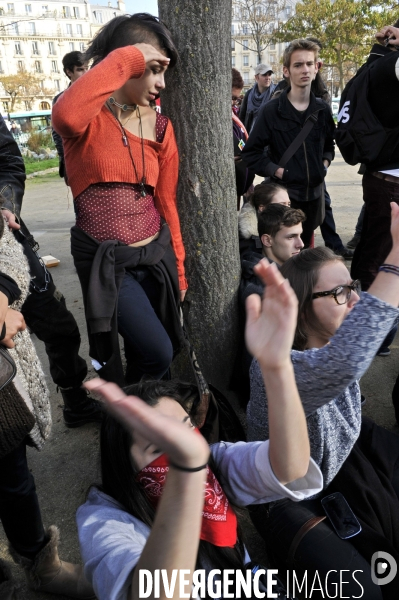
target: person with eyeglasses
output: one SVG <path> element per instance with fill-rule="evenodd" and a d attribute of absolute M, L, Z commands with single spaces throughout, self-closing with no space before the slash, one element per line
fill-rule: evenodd
<path fill-rule="evenodd" d="M 285 500 L 269 506 L 266 515 L 264 509 L 252 513 L 253 521 L 266 542 L 266 549 L 273 568 L 278 568 L 281 577 L 286 569 L 294 569 L 300 581 L 306 572 L 311 582 L 317 570 L 325 590 L 313 593 L 312 598 L 332 597 L 339 582 L 339 572 L 346 569 L 359 570 L 356 577 L 364 589 L 364 597 L 369 600 L 399 598 L 399 577 L 381 588 L 370 578 L 373 552 L 386 550 L 399 563 L 399 436 L 379 427 L 370 420 L 362 418 L 359 380 L 369 367 L 383 340 L 398 318 L 399 290 L 399 205 L 391 203 L 392 218 L 391 231 L 393 247 L 367 293 L 360 291 L 359 281 L 353 281 L 342 259 L 325 247 L 304 250 L 284 263 L 280 271 L 289 281 L 299 300 L 298 321 L 291 355 L 298 387 L 307 419 L 312 457 L 323 472 L 324 491 L 313 499 L 296 504 Z M 250 372 L 251 396 L 247 411 L 249 441 L 269 439 L 268 413 L 264 410 L 267 400 L 258 362 L 253 360 Z M 361 533 L 349 539 L 340 539 L 329 521 L 320 519 L 324 514 L 320 499 L 333 492 L 342 492 L 362 527 Z M 361 597 L 359 585 L 348 576 L 340 597 Z"/>

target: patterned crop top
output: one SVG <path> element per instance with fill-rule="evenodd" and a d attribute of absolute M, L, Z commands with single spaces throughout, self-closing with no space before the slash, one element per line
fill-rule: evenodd
<path fill-rule="evenodd" d="M 118 240 L 127 244 L 135 243 L 155 235 L 160 230 L 161 222 L 161 217 L 154 203 L 154 190 L 150 185 L 145 185 L 146 197 L 141 196 L 141 185 L 117 182 L 99 183 L 91 185 L 80 194 L 74 201 L 77 226 L 84 231 L 101 242 L 108 240 Z M 168 121 L 166 117 L 156 112 L 156 141 L 162 144 Z"/>

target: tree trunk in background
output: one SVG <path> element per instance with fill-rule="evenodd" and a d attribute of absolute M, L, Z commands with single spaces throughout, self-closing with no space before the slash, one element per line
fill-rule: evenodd
<path fill-rule="evenodd" d="M 238 307 L 236 294 L 240 280 L 234 163 L 233 158 L 231 104 L 231 0 L 159 0 L 159 15 L 171 31 L 180 55 L 178 66 L 166 73 L 166 88 L 162 93 L 162 112 L 171 118 L 175 129 L 180 156 L 180 172 L 178 192 L 178 206 L 186 255 L 186 267 L 189 289 L 186 299 L 185 322 L 200 365 L 207 380 L 224 390 L 228 385 L 234 364 L 238 341 Z"/>

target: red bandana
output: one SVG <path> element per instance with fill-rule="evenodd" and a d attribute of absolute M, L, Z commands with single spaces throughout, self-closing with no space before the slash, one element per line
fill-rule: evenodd
<path fill-rule="evenodd" d="M 216 546 L 223 547 L 234 547 L 237 540 L 237 518 L 220 484 L 212 471 L 208 465 L 207 470 L 207 478 L 205 484 L 204 506 L 200 539 L 207 541 Z M 143 487 L 148 498 L 152 505 L 156 508 L 163 491 L 169 469 L 169 462 L 166 455 L 162 454 L 138 473 L 136 479 Z"/>

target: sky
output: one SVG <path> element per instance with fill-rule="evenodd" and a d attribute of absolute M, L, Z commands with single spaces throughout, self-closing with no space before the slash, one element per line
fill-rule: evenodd
<path fill-rule="evenodd" d="M 147 12 L 151 14 L 158 15 L 158 5 L 157 0 L 124 0 L 126 7 L 126 12 L 129 14 L 140 12 Z M 107 5 L 107 0 L 89 0 L 93 4 L 100 4 Z M 113 6 L 116 6 L 116 0 L 111 0 Z"/>

